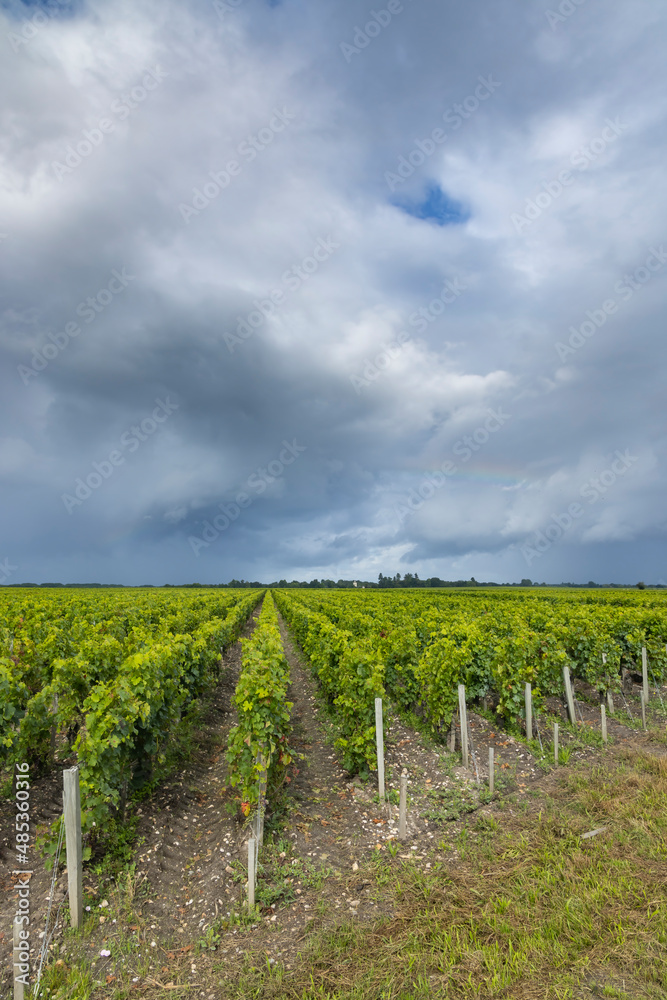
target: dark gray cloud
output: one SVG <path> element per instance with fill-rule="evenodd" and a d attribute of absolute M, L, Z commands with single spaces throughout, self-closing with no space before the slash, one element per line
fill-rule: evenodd
<path fill-rule="evenodd" d="M 0 344 L 2 532 L 0 559 L 9 559 L 15 579 L 141 583 L 369 576 L 408 570 L 446 578 L 632 581 L 665 578 L 664 306 L 667 270 L 663 168 L 665 15 L 650 1 L 555 5 L 489 0 L 473 5 L 424 3 L 207 2 L 26 4 L 16 1 L 0 8 L 2 123 L 0 146 Z"/>

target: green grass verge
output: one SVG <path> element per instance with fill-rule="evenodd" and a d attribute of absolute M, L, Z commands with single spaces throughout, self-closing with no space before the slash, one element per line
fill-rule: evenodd
<path fill-rule="evenodd" d="M 316 917 L 297 954 L 270 964 L 248 920 L 236 922 L 234 941 L 247 956 L 232 967 L 218 948 L 229 929 L 223 920 L 199 945 L 194 975 L 185 962 L 175 963 L 161 982 L 172 981 L 171 996 L 213 996 L 227 1000 L 428 1000 L 434 997 L 521 1000 L 561 1000 L 595 996 L 655 1000 L 667 994 L 667 759 L 637 747 L 617 746 L 593 760 L 553 771 L 530 800 L 508 796 L 490 812 L 467 816 L 454 840 L 457 856 L 451 862 L 435 846 L 428 858 L 406 860 L 380 851 L 362 859 L 354 877 L 303 859 L 293 866 L 285 840 L 267 849 L 262 873 L 267 903 L 274 888 L 279 909 L 290 905 L 291 887 L 285 876 L 297 875 L 318 894 Z M 49 1000 L 108 1000 L 165 995 L 151 980 L 149 949 L 128 939 L 126 973 L 112 983 L 100 982 L 99 972 L 75 957 L 72 938 L 68 936 L 66 962 L 48 972 Z M 362 886 L 387 916 L 364 919 L 343 916 L 334 903 Z M 130 886 L 114 901 L 116 912 L 132 913 L 135 900 Z M 581 833 L 605 826 L 603 834 L 582 841 Z M 443 841 L 442 850 L 451 853 L 452 843 Z"/>
<path fill-rule="evenodd" d="M 388 858 L 374 858 L 365 877 L 381 878 L 396 910 L 393 917 L 368 927 L 352 920 L 314 935 L 295 970 L 247 965 L 240 983 L 227 987 L 226 997 L 287 998 L 291 1000 L 425 1000 L 432 997 L 488 998 L 558 998 L 592 996 L 659 998 L 667 991 L 667 911 L 664 892 L 667 864 L 667 760 L 631 750 L 620 750 L 614 763 L 608 757 L 603 766 L 578 765 L 558 775 L 556 792 L 533 805 L 532 813 L 496 821 L 471 824 L 475 842 L 461 837 L 461 853 L 456 865 L 437 863 L 430 869 Z M 580 833 L 606 824 L 605 834 L 581 841 Z"/>

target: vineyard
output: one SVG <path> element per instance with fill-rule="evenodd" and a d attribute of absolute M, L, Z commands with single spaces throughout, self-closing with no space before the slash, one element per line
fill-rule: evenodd
<path fill-rule="evenodd" d="M 667 606 L 662 595 L 626 593 L 475 592 L 415 592 L 339 592 L 277 591 L 266 595 L 256 631 L 244 644 L 244 665 L 235 696 L 240 722 L 230 736 L 227 756 L 242 815 L 257 805 L 258 753 L 262 753 L 270 787 L 282 785 L 292 758 L 289 749 L 289 672 L 282 650 L 276 606 L 289 624 L 308 659 L 340 732 L 335 745 L 346 771 L 376 770 L 374 699 L 380 697 L 408 717 L 416 715 L 442 740 L 456 710 L 458 684 L 465 684 L 468 701 L 492 701 L 501 724 L 519 723 L 524 709 L 524 684 L 530 682 L 536 714 L 547 696 L 562 694 L 562 667 L 606 696 L 620 693 L 624 672 L 641 672 L 641 650 L 646 648 L 654 685 L 667 679 Z M 81 765 L 84 831 L 88 857 L 96 835 L 110 817 L 122 815 L 130 795 L 150 782 L 154 766 L 164 760 L 163 748 L 188 706 L 217 675 L 225 649 L 236 639 L 263 592 L 243 590 L 170 594 L 6 591 L 0 609 L 0 694 L 0 764 L 25 761 L 40 774 L 72 751 Z"/>
<path fill-rule="evenodd" d="M 215 774 L 198 780 L 219 782 L 210 805 L 230 818 L 211 821 L 209 857 L 222 854 L 229 883 L 216 903 L 243 904 L 238 865 L 251 825 L 263 804 L 284 829 L 282 859 L 290 836 L 308 855 L 310 818 L 291 832 L 290 820 L 307 785 L 303 772 L 318 758 L 324 783 L 355 801 L 351 780 L 373 781 L 377 770 L 376 698 L 382 699 L 390 768 L 401 762 L 411 770 L 445 745 L 457 726 L 459 686 L 464 685 L 467 704 L 489 719 L 484 733 L 511 733 L 532 747 L 533 731 L 526 732 L 524 689 L 530 683 L 535 718 L 547 718 L 555 700 L 563 701 L 563 667 L 602 704 L 627 707 L 628 680 L 642 676 L 643 659 L 654 692 L 667 682 L 667 605 L 662 594 L 624 591 L 503 590 L 427 591 L 202 590 L 75 592 L 5 589 L 0 606 L 0 762 L 5 800 L 11 798 L 13 768 L 28 765 L 33 783 L 52 780 L 75 761 L 79 767 L 84 862 L 99 864 L 114 834 L 154 796 L 157 813 L 161 787 L 170 781 L 166 750 L 177 737 L 184 719 L 215 691 L 225 691 L 220 751 L 206 768 Z M 420 814 L 414 792 L 412 834 L 427 844 L 434 834 L 425 815 L 443 821 L 462 812 L 449 806 Z M 40 828 L 36 846 L 48 865 L 56 850 L 60 816 Z M 308 718 L 316 697 L 327 721 L 331 753 L 324 752 Z M 170 851 L 159 869 L 178 883 L 190 866 Z M 274 899 L 290 898 L 289 882 L 275 870 L 270 878 Z M 143 878 L 150 880 L 157 858 L 149 850 L 136 856 Z M 386 826 L 376 846 L 385 849 L 396 836 L 379 811 L 373 822 Z M 401 748 L 421 741 L 435 749 L 403 758 Z M 358 839 L 343 823 L 335 843 L 375 843 Z M 477 790 L 464 810 L 473 810 L 486 800 Z M 208 927 L 212 918 L 203 913 L 198 925 Z"/>
<path fill-rule="evenodd" d="M 562 694 L 562 668 L 567 665 L 573 678 L 578 678 L 605 694 L 619 694 L 624 671 L 641 672 L 642 648 L 646 648 L 654 682 L 662 682 L 667 675 L 667 604 L 662 596 L 618 595 L 566 595 L 550 592 L 534 596 L 516 592 L 452 594 L 413 592 L 314 593 L 282 591 L 275 599 L 310 661 L 343 730 L 337 745 L 349 770 L 375 766 L 374 697 L 385 697 L 402 711 L 420 713 L 435 733 L 442 735 L 449 729 L 457 701 L 457 686 L 464 683 L 469 700 L 492 699 L 501 722 L 516 723 L 522 715 L 525 682 L 530 682 L 537 712 L 547 696 Z"/>
<path fill-rule="evenodd" d="M 260 597 L 260 592 L 228 592 L 202 595 L 68 594 L 49 592 L 48 596 L 10 592 L 5 594 L 0 613 L 1 656 L 0 661 L 0 687 L 2 710 L 0 721 L 0 763 L 28 762 L 33 773 L 42 773 L 73 752 L 80 764 L 82 799 L 82 830 L 87 842 L 85 857 L 89 857 L 97 835 L 111 817 L 123 816 L 129 793 L 150 782 L 154 765 L 164 761 L 164 747 L 184 712 L 215 675 L 224 651 L 236 638 Z"/>

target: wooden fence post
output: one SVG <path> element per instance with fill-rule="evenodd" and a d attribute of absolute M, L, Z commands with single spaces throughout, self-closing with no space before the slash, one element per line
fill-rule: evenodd
<path fill-rule="evenodd" d="M 78 765 L 63 771 L 63 796 L 69 900 L 71 926 L 79 929 L 82 919 L 82 848 L 80 786 Z"/>
<path fill-rule="evenodd" d="M 489 773 L 489 791 L 492 796 L 494 793 L 494 748 L 490 747 L 489 750 L 489 763 L 488 767 Z"/>
<path fill-rule="evenodd" d="M 607 707 L 610 713 L 613 713 L 614 709 L 612 693 L 611 693 L 609 685 L 610 685 L 610 679 L 608 674 L 606 674 L 605 678 L 607 685 L 607 690 L 606 694 L 607 702 Z M 606 665 L 607 658 L 605 653 L 602 653 L 602 659 L 603 665 Z"/>
<path fill-rule="evenodd" d="M 463 765 L 466 769 L 469 767 L 468 748 L 467 717 L 465 693 L 465 686 L 459 683 L 458 688 L 461 737 Z"/>
<path fill-rule="evenodd" d="M 647 654 L 646 647 L 642 647 L 642 684 L 645 706 L 648 706 L 649 698 L 648 671 L 647 664 Z"/>
<path fill-rule="evenodd" d="M 255 903 L 255 839 L 251 838 L 248 842 L 248 904 L 249 908 L 254 907 Z"/>
<path fill-rule="evenodd" d="M 558 723 L 554 723 L 554 761 L 557 766 L 559 762 L 558 741 L 559 731 L 559 727 Z"/>
<path fill-rule="evenodd" d="M 378 790 L 380 802 L 384 804 L 385 798 L 385 784 L 384 761 L 383 730 L 382 699 L 376 696 L 375 702 L 376 741 L 377 749 L 378 777 Z"/>
<path fill-rule="evenodd" d="M 398 836 L 399 840 L 404 840 L 406 836 L 407 816 L 407 774 L 402 774 L 400 778 L 399 818 L 399 825 Z"/>
<path fill-rule="evenodd" d="M 572 724 L 577 728 L 577 721 L 575 711 L 572 688 L 570 678 L 569 670 L 568 666 L 563 666 L 563 676 L 565 688 L 568 712 L 569 717 Z"/>
<path fill-rule="evenodd" d="M 601 726 L 603 742 L 607 744 L 607 732 L 606 713 L 604 704 L 600 705 L 601 715 Z"/>
<path fill-rule="evenodd" d="M 529 741 L 532 737 L 532 694 L 531 683 L 526 682 L 525 687 L 525 705 L 526 727 L 526 736 Z"/>

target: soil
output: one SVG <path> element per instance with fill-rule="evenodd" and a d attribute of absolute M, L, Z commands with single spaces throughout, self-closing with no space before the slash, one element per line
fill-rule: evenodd
<path fill-rule="evenodd" d="M 457 858 L 456 839 L 466 822 L 466 813 L 483 808 L 503 821 L 498 795 L 528 796 L 535 784 L 546 790 L 556 779 L 557 769 L 546 770 L 520 741 L 502 731 L 471 706 L 468 710 L 471 750 L 470 771 L 460 765 L 460 755 L 432 742 L 388 711 L 385 753 L 386 802 L 378 801 L 376 774 L 366 782 L 343 771 L 333 747 L 335 735 L 306 659 L 281 618 L 281 633 L 290 668 L 293 733 L 290 742 L 298 757 L 289 772 L 282 826 L 272 839 L 269 813 L 258 881 L 259 915 L 252 926 L 234 919 L 245 908 L 248 825 L 234 815 L 225 754 L 228 733 L 237 720 L 232 698 L 241 667 L 241 646 L 238 641 L 226 652 L 220 682 L 208 696 L 197 748 L 187 766 L 139 807 L 134 873 L 127 877 L 122 896 L 91 863 L 84 869 L 84 891 L 91 918 L 99 923 L 81 944 L 62 946 L 62 925 L 52 941 L 61 961 L 70 962 L 73 951 L 92 960 L 97 980 L 113 982 L 136 968 L 139 958 L 152 959 L 147 973 L 131 972 L 138 991 L 171 989 L 177 980 L 193 987 L 190 996 L 221 997 L 221 990 L 211 964 L 224 960 L 227 979 L 234 977 L 248 953 L 290 966 L 314 931 L 337 924 L 343 917 L 363 921 L 395 915 L 363 874 L 364 863 L 378 851 L 430 868 L 436 860 Z M 1 872 L 0 937 L 1 996 L 10 996 L 11 924 L 17 900 L 10 873 L 15 864 L 10 849 L 12 803 L 0 803 L 0 858 Z M 33 849 L 34 871 L 31 882 L 31 921 L 34 968 L 39 949 L 38 930 L 44 927 L 51 879 Z M 59 772 L 33 782 L 30 805 L 37 824 L 54 820 L 62 808 Z M 656 748 L 638 724 L 638 686 L 628 677 L 626 698 L 634 715 L 634 726 L 609 718 L 607 724 L 611 739 Z M 598 693 L 577 682 L 576 695 L 584 726 L 600 728 Z M 408 820 L 406 841 L 398 841 L 398 789 L 402 772 L 408 774 Z M 489 746 L 495 749 L 496 798 L 491 802 L 487 790 Z M 566 720 L 565 705 L 557 698 L 546 702 L 551 717 Z M 53 899 L 57 907 L 64 898 L 67 878 L 61 867 Z M 573 749 L 572 760 L 590 758 L 605 752 L 599 748 Z M 538 718 L 542 743 L 551 748 L 552 731 Z M 573 737 L 561 729 L 560 745 L 567 748 Z M 258 613 L 256 609 L 243 634 L 251 635 Z"/>

